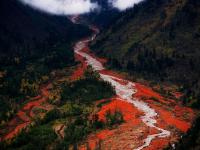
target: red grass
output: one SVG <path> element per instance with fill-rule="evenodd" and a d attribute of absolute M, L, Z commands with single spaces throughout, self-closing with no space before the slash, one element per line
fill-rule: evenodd
<path fill-rule="evenodd" d="M 151 107 L 155 109 L 158 114 L 157 125 L 159 127 L 170 130 L 173 134 L 168 138 L 157 138 L 153 140 L 150 146 L 144 149 L 153 150 L 158 149 L 162 149 L 166 146 L 171 142 L 177 141 L 179 137 L 173 132 L 175 131 L 169 129 L 169 126 L 173 126 L 178 130 L 182 132 L 186 132 L 191 126 L 191 122 L 192 122 L 194 118 L 194 114 L 192 110 L 188 108 L 180 106 L 175 101 L 170 99 L 166 99 L 158 93 L 154 91 L 150 88 L 140 84 L 136 82 L 135 87 L 137 89 L 137 93 L 133 95 L 135 97 L 141 100 L 145 99 L 145 100 Z M 105 142 L 112 143 L 113 147 L 117 146 L 117 142 L 109 138 L 111 137 L 122 136 L 119 133 L 127 132 L 131 127 L 136 127 L 142 124 L 143 130 L 143 137 L 139 136 L 140 134 L 133 139 L 133 143 L 137 143 L 139 147 L 142 143 L 142 140 L 149 135 L 154 134 L 159 132 L 153 128 L 149 128 L 144 125 L 139 117 L 144 113 L 138 111 L 133 105 L 121 100 L 117 98 L 113 98 L 111 103 L 104 105 L 98 113 L 99 119 L 105 121 L 105 115 L 107 111 L 115 112 L 113 111 L 117 110 L 122 112 L 125 122 L 120 126 L 116 129 L 111 130 L 107 129 L 100 131 L 95 134 L 89 135 L 87 141 L 91 147 L 90 148 L 94 149 L 95 145 L 97 145 L 98 141 L 101 140 Z M 120 75 L 115 72 L 107 70 L 103 70 L 99 72 L 107 75 L 111 75 L 123 79 L 124 77 Z M 124 146 L 130 149 L 126 146 L 129 142 L 125 140 L 130 137 L 125 137 L 123 142 Z M 93 56 L 94 55 L 90 53 L 88 48 L 84 48 L 83 51 Z M 126 82 L 120 80 L 116 80 L 122 84 L 126 84 Z M 188 117 L 184 118 L 182 114 L 187 114 Z M 165 108 L 170 108 L 175 111 L 168 110 Z M 154 102 L 161 104 L 159 105 L 155 105 Z M 141 139 L 138 143 L 137 139 Z M 157 99 L 153 101 L 152 98 Z M 82 146 L 82 147 L 84 150 L 84 146 Z"/>
<path fill-rule="evenodd" d="M 182 114 L 182 116 L 176 116 L 176 112 L 170 111 L 168 111 L 161 107 L 151 104 L 149 105 L 156 110 L 159 115 L 159 119 L 161 119 L 165 122 L 165 126 L 169 125 L 172 126 L 176 127 L 178 129 L 183 132 L 187 132 L 188 130 L 191 126 L 191 122 L 186 121 L 188 120 L 183 120 L 183 115 L 185 114 Z M 182 112 L 187 113 L 188 115 L 192 115 L 194 114 L 189 114 L 191 113 L 186 110 L 185 111 L 183 106 L 182 111 Z M 162 124 L 158 126 L 163 126 Z M 189 118 L 192 119 L 194 118 Z"/>
<path fill-rule="evenodd" d="M 160 106 L 153 105 L 154 100 L 149 100 L 147 101 L 148 103 L 153 102 L 149 105 L 153 108 L 159 113 L 159 118 L 161 118 L 169 125 L 175 126 L 175 127 L 183 132 L 185 132 L 190 128 L 191 124 L 186 120 L 181 119 L 185 113 L 190 116 L 190 121 L 194 119 L 194 114 L 192 110 L 193 109 L 191 109 L 174 104 L 175 101 L 169 100 L 168 99 L 164 100 L 164 98 L 159 94 L 155 92 L 151 89 L 143 85 L 136 83 L 137 94 L 133 95 L 139 98 L 144 97 L 148 98 L 155 97 L 159 101 L 162 103 L 164 103 Z M 171 111 L 167 110 L 163 107 L 166 107 L 169 106 L 173 110 Z M 168 104 L 165 106 L 164 104 Z"/>
<path fill-rule="evenodd" d="M 27 122 L 31 120 L 29 118 L 26 114 L 26 113 L 20 110 L 17 114 L 22 121 Z"/>
<path fill-rule="evenodd" d="M 161 99 L 163 99 L 159 94 L 155 92 L 150 88 L 145 86 L 138 83 L 136 83 L 135 86 L 137 90 L 137 92 L 134 96 L 134 97 L 138 97 L 139 98 L 144 96 L 148 98 L 154 97 L 160 100 Z"/>
<path fill-rule="evenodd" d="M 19 132 L 30 124 L 30 122 L 27 122 L 20 124 L 15 127 L 14 130 L 13 130 L 3 137 L 3 140 L 7 140 L 11 139 L 18 134 L 19 134 Z"/>
<path fill-rule="evenodd" d="M 141 112 L 131 104 L 119 99 L 118 97 L 113 97 L 111 102 L 102 106 L 98 114 L 100 120 L 104 121 L 106 120 L 105 115 L 107 111 L 113 112 L 117 110 L 122 112 L 124 119 L 125 123 L 124 123 L 115 129 L 105 129 L 89 135 L 86 141 L 91 149 L 95 149 L 97 144 L 100 140 L 104 142 L 104 146 L 111 145 L 113 149 L 119 149 L 119 147 L 126 150 L 131 149 L 130 145 L 140 146 L 147 135 L 158 133 L 157 129 L 147 127 L 140 118 L 143 114 L 143 112 Z M 140 84 L 136 82 L 135 87 L 137 89 L 137 93 L 132 95 L 142 101 L 145 96 L 145 101 L 150 107 L 154 108 L 158 115 L 157 122 L 157 126 L 171 131 L 172 133 L 170 137 L 164 138 L 157 138 L 153 140 L 149 147 L 145 148 L 147 150 L 163 149 L 166 146 L 171 142 L 177 141 L 179 137 L 178 136 L 177 131 L 185 132 L 191 127 L 191 123 L 195 116 L 193 110 L 182 106 L 173 100 L 166 99 L 158 93 L 154 91 L 150 88 Z M 11 125 L 15 125 L 15 129 L 10 131 L 7 135 L 4 136 L 4 139 L 8 139 L 12 138 L 23 128 L 30 124 L 30 119 L 27 118 L 26 113 L 29 112 L 30 116 L 33 117 L 32 108 L 37 106 L 39 107 L 42 102 L 46 101 L 48 94 L 48 87 L 44 87 L 41 91 L 43 96 L 34 101 L 27 103 L 17 115 L 21 120 L 18 120 L 16 116 L 9 124 Z M 81 63 L 74 72 L 71 77 L 71 80 L 75 80 L 81 77 L 87 67 L 87 65 L 83 57 L 76 54 L 75 57 L 77 61 L 81 62 Z M 103 64 L 107 62 L 107 60 L 98 58 L 92 53 L 86 45 L 82 50 L 102 62 Z M 103 70 L 99 72 L 101 73 L 114 76 L 123 79 L 124 77 L 120 75 L 115 72 L 107 70 Z M 85 143 L 78 148 L 82 150 L 86 149 Z M 126 84 L 126 82 L 118 80 L 121 84 Z M 168 127 L 173 126 L 174 128 L 173 130 Z M 180 93 L 175 96 L 179 97 Z M 157 98 L 155 100 L 151 98 Z"/>
<path fill-rule="evenodd" d="M 84 60 L 80 55 L 76 54 L 75 56 L 76 60 L 81 62 L 81 64 L 79 64 L 77 68 L 73 73 L 70 78 L 72 80 L 76 80 L 80 78 L 82 76 L 83 76 L 85 69 L 86 71 L 87 66 L 86 62 Z"/>
<path fill-rule="evenodd" d="M 99 118 L 100 120 L 105 121 L 105 115 L 107 111 L 111 111 L 112 112 L 116 111 L 116 110 L 121 112 L 123 115 L 125 122 L 133 121 L 131 122 L 137 121 L 138 117 L 142 115 L 142 113 L 137 110 L 133 105 L 124 101 L 120 100 L 116 98 L 111 101 L 111 102 L 106 105 L 102 106 L 101 110 L 98 112 Z"/>
<path fill-rule="evenodd" d="M 49 99 L 47 97 L 49 94 L 48 89 L 50 85 L 51 84 L 48 84 L 41 89 L 42 95 L 39 95 L 33 98 L 32 101 L 29 102 L 19 110 L 15 117 L 10 121 L 6 127 L 7 133 L 0 139 L 2 140 L 6 140 L 11 139 L 17 135 L 21 130 L 27 126 L 32 122 L 31 118 L 35 116 L 34 115 L 32 112 L 32 108 L 35 107 L 39 106 L 44 102 Z"/>
<path fill-rule="evenodd" d="M 121 124 L 119 128 L 110 130 L 109 129 L 105 129 L 100 131 L 95 134 L 90 135 L 88 139 L 87 138 L 87 143 L 89 143 L 91 149 L 95 149 L 95 148 L 100 140 L 102 141 L 106 141 L 111 140 L 108 138 L 115 136 L 115 135 L 121 137 L 121 138 L 124 136 L 119 134 L 125 132 L 126 132 L 132 129 L 133 127 L 138 125 L 142 123 L 140 118 L 139 118 L 143 113 L 139 111 L 131 104 L 119 99 L 120 98 L 114 97 L 116 98 L 112 98 L 111 102 L 101 107 L 100 111 L 98 112 L 99 118 L 99 120 L 105 121 L 106 120 L 105 115 L 107 111 L 109 111 L 113 112 L 117 110 L 121 112 L 123 115 L 125 123 Z M 86 147 L 82 145 L 79 149 L 84 150 Z M 116 144 L 111 141 L 109 142 L 114 145 Z M 126 143 L 126 139 L 124 139 L 124 143 Z M 127 138 L 129 138 L 128 136 Z"/>
<path fill-rule="evenodd" d="M 167 146 L 168 146 L 169 142 L 170 139 L 166 138 L 165 139 L 161 138 L 159 139 L 153 140 L 150 146 L 146 148 L 142 149 L 145 150 L 160 150 Z"/>
<path fill-rule="evenodd" d="M 179 99 L 184 95 L 182 93 L 178 92 L 173 92 L 175 93 L 171 93 L 175 96 L 175 98 Z"/>

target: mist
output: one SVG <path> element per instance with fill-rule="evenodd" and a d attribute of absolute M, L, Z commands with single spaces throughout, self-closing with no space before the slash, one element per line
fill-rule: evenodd
<path fill-rule="evenodd" d="M 88 13 L 97 9 L 97 8 L 99 9 L 103 6 L 98 6 L 100 5 L 96 2 L 89 0 L 18 0 L 25 4 L 30 6 L 34 8 L 51 14 L 58 15 L 74 15 Z M 121 11 L 125 10 L 134 6 L 134 4 L 137 4 L 144 0 L 104 0 L 107 1 L 110 5 L 111 7 L 119 9 Z"/>
<path fill-rule="evenodd" d="M 109 3 L 114 7 L 122 11 L 132 7 L 136 4 L 140 3 L 140 2 L 144 0 L 109 0 Z"/>
<path fill-rule="evenodd" d="M 98 7 L 97 3 L 92 2 L 89 0 L 19 0 L 25 4 L 30 6 L 34 8 L 51 14 L 60 15 L 72 15 L 88 13 L 91 11 L 92 11 Z"/>

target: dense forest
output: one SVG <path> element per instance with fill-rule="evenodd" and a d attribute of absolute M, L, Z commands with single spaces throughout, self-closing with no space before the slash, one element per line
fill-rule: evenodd
<path fill-rule="evenodd" d="M 74 41 L 90 34 L 91 33 L 87 27 L 80 25 L 74 25 L 65 16 L 51 16 L 35 10 L 26 6 L 15 0 L 0 0 L 0 5 L 0 68 L 0 124 L 2 124 L 12 116 L 18 108 L 28 97 L 37 95 L 39 91 L 40 85 L 46 82 L 50 79 L 50 72 L 53 70 L 73 65 L 75 64 L 73 51 L 72 49 L 72 45 Z"/>
<path fill-rule="evenodd" d="M 200 2 L 197 0 L 173 0 L 175 1 L 167 0 L 147 0 L 137 5 L 132 9 L 125 11 L 117 21 L 107 30 L 101 34 L 93 44 L 93 49 L 97 54 L 105 56 L 109 59 L 109 66 L 126 71 L 133 75 L 142 77 L 148 79 L 164 82 L 169 81 L 179 85 L 180 89 L 186 96 L 182 98 L 184 103 L 196 108 L 200 107 L 199 93 L 200 85 L 199 77 L 200 73 L 199 66 L 200 55 L 199 51 L 200 33 Z"/>

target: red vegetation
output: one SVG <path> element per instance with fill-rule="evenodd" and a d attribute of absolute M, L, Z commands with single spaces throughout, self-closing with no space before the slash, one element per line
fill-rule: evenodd
<path fill-rule="evenodd" d="M 115 112 L 116 110 L 121 112 L 123 116 L 125 122 L 117 127 L 112 129 L 106 129 L 97 131 L 89 135 L 83 144 L 78 147 L 82 150 L 87 149 L 88 145 L 90 149 L 94 149 L 100 144 L 102 149 L 123 149 L 130 150 L 138 147 L 142 145 L 145 138 L 149 135 L 154 134 L 159 132 L 155 128 L 151 128 L 147 126 L 142 121 L 140 117 L 144 114 L 131 104 L 117 97 L 113 97 L 110 103 L 103 105 L 98 113 L 98 115 L 100 120 L 104 121 L 106 120 L 105 115 L 107 111 Z M 165 98 L 158 93 L 154 91 L 150 88 L 135 82 L 135 87 L 137 91 L 133 96 L 138 99 L 145 102 L 158 113 L 156 126 L 165 129 L 171 132 L 171 136 L 164 138 L 156 138 L 151 142 L 150 146 L 146 147 L 145 150 L 149 150 L 162 149 L 170 143 L 177 141 L 180 137 L 180 133 L 186 132 L 191 126 L 192 121 L 195 117 L 195 114 L 192 109 L 181 106 L 181 104 L 173 100 Z M 42 91 L 42 96 L 34 101 L 28 103 L 20 110 L 15 118 L 8 123 L 7 134 L 2 138 L 9 139 L 15 136 L 20 130 L 28 125 L 31 121 L 30 118 L 35 114 L 30 113 L 33 107 L 39 107 L 42 102 L 46 101 L 48 94 L 48 88 L 44 87 L 41 91 Z M 81 62 L 77 68 L 71 76 L 71 80 L 76 80 L 82 76 L 87 66 L 85 59 L 79 55 L 76 54 L 75 57 L 77 61 Z M 123 79 L 124 77 L 112 71 L 107 70 L 103 70 L 99 72 L 101 73 L 117 77 Z M 94 57 L 103 63 L 107 61 L 104 59 L 100 59 L 90 52 L 87 46 L 81 50 Z M 122 84 L 126 84 L 126 81 L 115 79 Z M 26 114 L 33 114 L 29 116 Z"/>
<path fill-rule="evenodd" d="M 101 142 L 101 146 L 105 149 L 111 148 L 112 149 L 120 149 L 118 148 L 127 149 L 131 149 L 136 148 L 142 145 L 142 141 L 149 135 L 158 133 L 157 129 L 147 127 L 141 120 L 140 117 L 144 114 L 141 112 L 131 104 L 119 99 L 120 98 L 114 97 L 110 103 L 106 104 L 102 107 L 98 113 L 99 119 L 105 121 L 105 115 L 107 111 L 115 112 L 113 111 L 117 110 L 122 112 L 125 122 L 117 128 L 112 130 L 107 129 L 99 131 L 95 134 L 89 135 L 86 142 L 88 143 L 91 149 L 95 149 Z M 157 126 L 170 131 L 172 136 L 165 138 L 157 138 L 153 140 L 149 147 L 144 148 L 145 150 L 149 150 L 162 149 L 170 143 L 172 143 L 176 141 L 180 138 L 178 132 L 185 132 L 189 129 L 194 118 L 194 113 L 192 109 L 177 105 L 174 105 L 174 101 L 171 105 L 171 99 L 169 102 L 163 98 L 160 94 L 155 92 L 150 88 L 143 86 L 145 85 L 136 84 L 137 88 L 139 94 L 136 94 L 137 98 L 141 99 L 155 97 L 159 99 L 156 101 L 150 100 L 146 100 L 150 107 L 156 110 L 157 114 L 158 112 Z M 81 145 L 80 150 L 86 149 L 85 145 Z M 166 105 L 160 104 L 165 102 L 170 105 Z M 132 132 L 136 130 L 138 132 Z M 132 148 L 131 145 L 135 145 Z M 117 144 L 120 142 L 122 144 Z"/>
<path fill-rule="evenodd" d="M 50 88 L 50 84 L 48 84 L 41 88 L 41 95 L 35 96 L 37 97 L 32 98 L 32 100 L 26 104 L 20 109 L 16 115 L 7 125 L 3 131 L 0 131 L 4 135 L 1 138 L 1 140 L 6 140 L 11 139 L 17 135 L 20 131 L 28 126 L 32 122 L 32 118 L 35 116 L 32 110 L 35 107 L 40 107 L 40 105 L 44 102 L 48 100 L 48 96 L 49 94 L 48 89 Z"/>
<path fill-rule="evenodd" d="M 99 131 L 96 133 L 89 135 L 86 141 L 86 145 L 84 144 L 79 147 L 81 149 L 85 149 L 88 144 L 91 149 L 95 149 L 100 143 L 102 149 L 133 149 L 138 147 L 142 145 L 145 138 L 149 135 L 154 134 L 159 132 L 154 128 L 150 128 L 145 125 L 140 118 L 143 114 L 143 112 L 141 112 L 131 104 L 119 99 L 120 98 L 114 97 L 110 103 L 104 105 L 98 113 L 99 119 L 105 121 L 105 112 L 109 111 L 113 112 L 117 110 L 122 112 L 125 122 L 116 129 L 107 129 Z M 158 93 L 154 91 L 150 88 L 146 86 L 142 85 L 138 83 L 135 83 L 135 87 L 137 91 L 133 96 L 145 102 L 158 113 L 157 126 L 170 131 L 171 133 L 170 137 L 162 138 L 157 138 L 153 140 L 149 147 L 144 148 L 149 150 L 162 149 L 170 143 L 172 143 L 176 141 L 180 138 L 178 133 L 182 132 L 186 132 L 190 127 L 195 115 L 194 114 L 193 110 L 185 107 L 181 106 L 181 104 L 173 100 L 165 98 Z M 115 77 L 123 79 L 123 76 L 115 72 L 107 70 L 101 70 L 100 73 L 107 75 L 111 75 Z M 83 51 L 92 56 L 96 57 L 90 53 L 88 48 L 84 48 Z M 115 79 L 122 84 L 127 84 L 126 81 Z"/>
<path fill-rule="evenodd" d="M 138 83 L 136 83 L 137 94 L 133 95 L 142 100 L 142 99 L 146 99 L 145 101 L 148 103 L 150 107 L 154 109 L 158 113 L 157 126 L 167 130 L 171 131 L 171 136 L 168 138 L 163 138 L 165 139 L 159 138 L 155 139 L 148 148 L 144 148 L 147 150 L 162 149 L 170 143 L 172 143 L 180 138 L 174 131 L 175 129 L 177 133 L 178 132 L 183 132 L 185 133 L 190 128 L 193 121 L 195 117 L 195 114 L 193 110 L 189 108 L 181 106 L 181 104 L 173 100 L 167 99 L 168 98 L 164 98 L 158 93 L 157 93 L 150 88 L 147 87 Z M 157 98 L 153 100 L 152 98 Z"/>
<path fill-rule="evenodd" d="M 125 123 L 124 123 L 117 128 L 111 129 L 106 129 L 99 131 L 95 134 L 92 134 L 88 137 L 87 142 L 92 150 L 96 148 L 100 141 L 102 145 L 101 145 L 103 149 L 107 149 L 108 144 L 110 145 L 112 149 L 119 149 L 119 148 L 131 143 L 136 140 L 139 136 L 136 139 L 135 135 L 137 135 L 133 133 L 138 129 L 134 130 L 134 128 L 138 128 L 140 131 L 141 129 L 139 128 L 143 128 L 142 130 L 148 130 L 148 127 L 144 125 L 140 118 L 143 114 L 143 113 L 137 110 L 133 105 L 122 100 L 117 97 L 113 98 L 112 98 L 111 102 L 102 106 L 99 112 L 98 111 L 99 120 L 105 121 L 106 120 L 105 115 L 107 111 L 112 111 L 110 112 L 119 111 L 123 114 L 123 116 Z M 86 145 L 83 145 L 79 148 L 82 150 L 86 149 Z M 118 142 L 119 139 L 123 144 L 120 146 Z M 141 132 L 137 133 L 137 134 L 141 134 Z"/>
<path fill-rule="evenodd" d="M 87 65 L 84 59 L 84 58 L 77 54 L 76 53 L 75 58 L 76 60 L 81 62 L 81 64 L 79 64 L 75 71 L 73 73 L 70 78 L 72 80 L 76 80 L 80 78 L 82 76 L 83 76 L 85 69 L 86 71 Z"/>
<path fill-rule="evenodd" d="M 189 110 L 183 107 L 179 109 L 181 109 L 181 112 L 183 112 L 182 116 L 178 115 L 177 117 L 176 112 L 176 110 L 172 110 L 170 111 L 165 108 L 163 108 L 154 104 L 149 104 L 150 106 L 156 110 L 159 115 L 159 119 L 157 120 L 162 120 L 163 123 L 163 121 L 165 122 L 165 126 L 168 125 L 173 126 L 178 129 L 182 132 L 187 132 L 187 131 L 191 126 L 191 120 L 187 120 L 189 119 L 193 119 L 194 118 L 194 114 L 189 111 L 187 111 Z M 184 118 L 184 115 L 188 115 L 186 116 L 185 116 L 186 118 Z M 170 108 L 173 109 L 173 108 L 174 107 Z M 189 117 L 190 117 L 192 118 L 187 118 Z M 162 126 L 162 125 L 163 124 L 159 125 Z M 178 107 L 177 105 L 176 107 Z"/>
<path fill-rule="evenodd" d="M 165 139 L 161 138 L 153 141 L 152 142 L 150 146 L 143 149 L 144 150 L 159 150 L 163 149 L 163 148 L 168 146 L 170 139 L 168 138 L 163 138 Z"/>
<path fill-rule="evenodd" d="M 99 120 L 105 121 L 106 120 L 105 115 L 107 111 L 111 111 L 112 113 L 117 110 L 118 111 L 120 111 L 123 115 L 124 121 L 127 122 L 134 122 L 132 123 L 136 124 L 140 122 L 140 119 L 138 117 L 142 115 L 143 113 L 138 111 L 132 104 L 126 102 L 121 100 L 118 98 L 113 98 L 111 102 L 103 106 L 102 107 L 100 111 L 98 112 Z"/>
<path fill-rule="evenodd" d="M 178 92 L 173 92 L 175 93 L 171 93 L 178 99 L 179 99 L 184 95 L 182 93 Z"/>
<path fill-rule="evenodd" d="M 138 83 L 135 83 L 135 86 L 137 90 L 137 93 L 133 96 L 138 97 L 144 96 L 148 98 L 154 97 L 158 99 L 159 99 L 163 98 L 157 93 L 152 90 L 152 89 Z"/>
<path fill-rule="evenodd" d="M 18 122 L 14 123 L 19 125 L 16 125 L 16 127 L 1 139 L 3 140 L 7 140 L 11 139 L 19 133 L 19 132 L 30 124 L 30 121 L 24 123 L 18 124 Z"/>
<path fill-rule="evenodd" d="M 159 94 L 153 91 L 153 90 L 138 83 L 136 83 L 136 86 L 137 92 L 134 96 L 138 97 L 140 99 L 145 98 L 149 99 L 154 98 L 156 98 L 156 100 L 148 100 L 149 105 L 156 110 L 156 111 L 159 115 L 159 118 L 161 118 L 169 125 L 175 126 L 175 127 L 183 132 L 185 132 L 190 128 L 192 120 L 194 119 L 194 114 L 192 109 L 181 106 L 179 106 L 180 104 L 179 105 L 175 103 L 175 101 L 167 99 L 165 99 Z M 157 102 L 162 103 L 162 105 L 157 105 L 154 103 L 159 103 Z M 184 120 L 182 119 L 187 119 L 186 118 L 190 120 Z M 183 118 L 185 114 L 186 115 L 185 118 Z M 163 105 L 163 102 L 164 104 L 168 104 L 167 105 Z"/>

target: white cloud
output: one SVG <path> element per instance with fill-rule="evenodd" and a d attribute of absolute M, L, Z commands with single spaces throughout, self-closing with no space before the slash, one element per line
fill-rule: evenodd
<path fill-rule="evenodd" d="M 29 5 L 33 7 L 42 11 L 44 11 L 52 14 L 61 15 L 65 15 L 80 14 L 87 13 L 97 8 L 97 4 L 95 3 L 93 3 L 89 0 L 19 0 L 21 1 L 25 4 Z"/>
<path fill-rule="evenodd" d="M 60 15 L 71 15 L 88 13 L 91 11 L 92 11 L 99 7 L 100 8 L 98 4 L 94 2 L 91 2 L 91 0 L 18 0 L 22 2 L 24 2 L 23 3 L 40 10 L 43 11 L 53 14 Z M 107 1 L 113 7 L 118 9 L 122 11 L 132 7 L 136 4 L 144 0 L 104 0 Z"/>
<path fill-rule="evenodd" d="M 125 10 L 134 6 L 134 4 L 137 4 L 141 2 L 142 1 L 144 0 L 109 0 L 109 1 L 113 7 L 117 8 L 122 11 L 123 10 Z"/>

